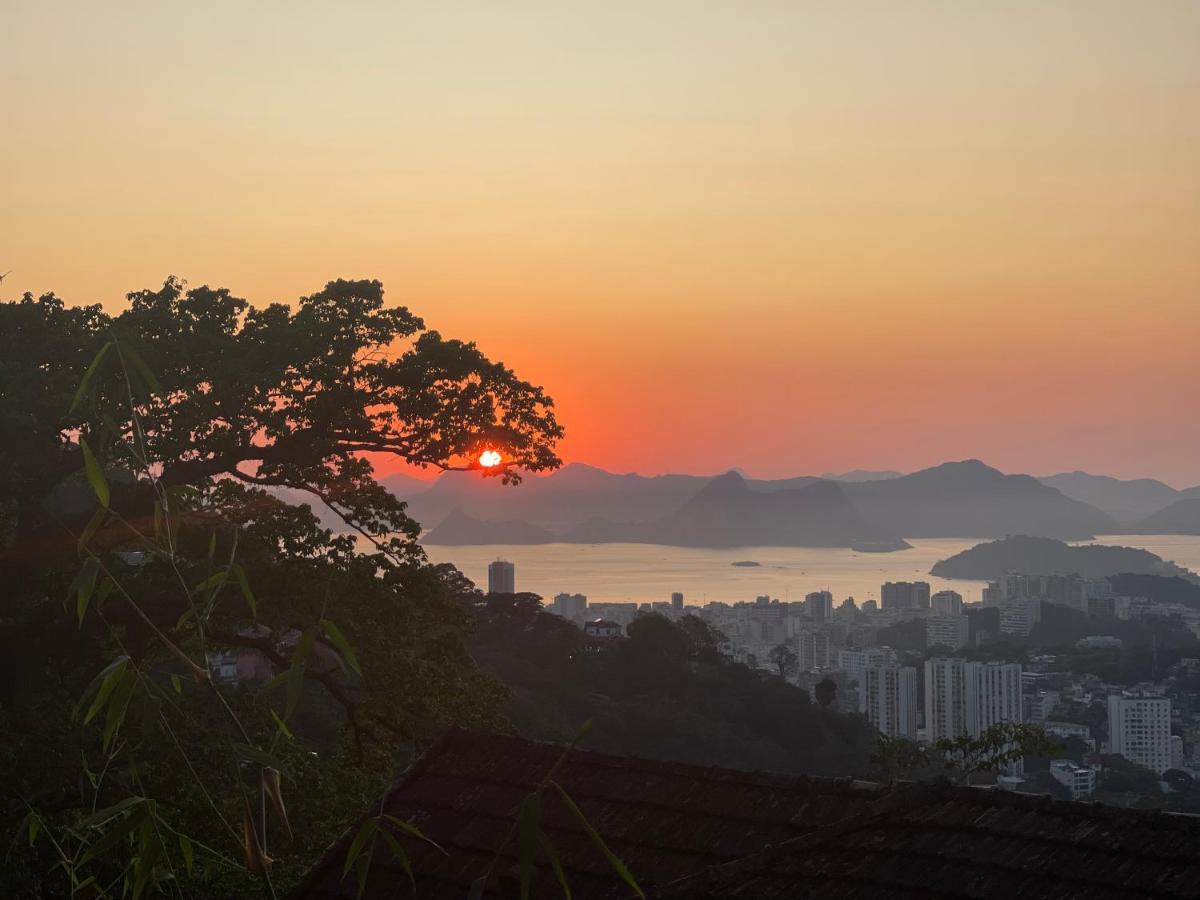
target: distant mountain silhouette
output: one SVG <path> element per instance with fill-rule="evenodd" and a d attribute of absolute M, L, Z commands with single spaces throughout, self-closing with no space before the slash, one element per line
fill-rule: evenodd
<path fill-rule="evenodd" d="M 894 533 L 885 531 L 864 518 L 849 500 L 842 486 L 833 482 L 819 481 L 802 487 L 767 491 L 756 490 L 736 472 L 730 472 L 714 479 L 676 512 L 647 526 L 650 539 L 658 543 L 702 547 L 768 546 L 848 547 L 868 544 L 898 549 L 908 546 Z"/>
<path fill-rule="evenodd" d="M 422 537 L 423 543 L 441 545 L 527 544 L 540 544 L 553 542 L 559 539 L 555 535 L 537 526 L 518 521 L 487 522 L 472 518 L 456 509 L 450 512 L 440 524 Z"/>
<path fill-rule="evenodd" d="M 1119 523 L 1139 521 L 1167 507 L 1186 494 L 1156 479 L 1121 480 L 1107 476 L 1094 475 L 1081 470 L 1038 478 L 1041 483 L 1059 490 L 1068 497 L 1091 504 L 1106 513 Z"/>
<path fill-rule="evenodd" d="M 995 579 L 1008 570 L 1032 574 L 1078 574 L 1088 578 L 1101 578 L 1124 573 L 1170 576 L 1185 574 L 1196 577 L 1148 551 L 1133 548 L 1096 545 L 1072 546 L 1059 540 L 1020 535 L 978 545 L 939 562 L 932 567 L 930 574 L 938 577 L 983 580 Z"/>
<path fill-rule="evenodd" d="M 1098 533 L 1111 532 L 1114 524 L 1110 517 L 1095 507 L 1073 499 L 1027 475 L 1007 475 L 975 459 L 948 463 L 890 480 L 843 485 L 847 495 L 865 518 L 883 530 L 910 538 L 939 537 L 998 537 L 1019 532 L 1064 539 L 1087 539 Z"/>
<path fill-rule="evenodd" d="M 889 470 L 879 471 L 857 469 L 841 473 L 826 473 L 819 477 L 823 480 L 853 483 L 888 480 L 900 477 L 905 473 Z"/>
<path fill-rule="evenodd" d="M 1167 534 L 1200 535 L 1200 499 L 1191 498 L 1179 500 L 1139 522 L 1129 526 L 1129 534 Z"/>

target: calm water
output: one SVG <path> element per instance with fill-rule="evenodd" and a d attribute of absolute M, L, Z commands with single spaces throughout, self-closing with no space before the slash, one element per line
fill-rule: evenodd
<path fill-rule="evenodd" d="M 435 562 L 452 562 L 481 587 L 486 588 L 488 563 L 500 557 L 515 563 L 517 589 L 537 593 L 548 599 L 561 592 L 583 593 L 593 602 L 611 602 L 668 600 L 672 591 L 682 591 L 688 603 L 751 600 L 762 593 L 785 600 L 800 600 L 810 591 L 830 589 L 838 602 L 850 595 L 860 600 L 877 597 L 884 581 L 928 580 L 934 591 L 947 588 L 959 591 L 969 603 L 979 601 L 985 582 L 933 578 L 927 574 L 934 563 L 974 545 L 979 541 L 958 539 L 910 540 L 913 549 L 883 554 L 861 553 L 846 549 L 762 547 L 714 550 L 639 544 L 604 544 L 495 545 L 468 547 L 429 546 L 426 551 Z M 1099 543 L 1143 548 L 1200 573 L 1200 536 L 1105 536 Z M 737 560 L 755 560 L 762 565 L 748 569 L 730 565 Z"/>

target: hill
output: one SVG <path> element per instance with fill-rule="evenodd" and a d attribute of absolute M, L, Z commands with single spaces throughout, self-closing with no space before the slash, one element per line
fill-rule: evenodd
<path fill-rule="evenodd" d="M 1129 533 L 1146 534 L 1169 534 L 1200 535 L 1200 499 L 1189 498 L 1178 500 L 1165 508 L 1149 516 L 1136 524 L 1129 526 Z"/>
<path fill-rule="evenodd" d="M 1122 480 L 1106 476 L 1077 471 L 1038 478 L 1042 484 L 1055 488 L 1068 497 L 1085 502 L 1100 509 L 1118 522 L 1133 522 L 1141 520 L 1167 507 L 1181 497 L 1183 493 L 1160 481 L 1153 479 Z"/>
<path fill-rule="evenodd" d="M 894 479 L 843 485 L 847 495 L 865 519 L 884 532 L 911 538 L 954 537 L 995 538 L 1018 532 L 1069 540 L 1089 539 L 1098 533 L 1111 532 L 1115 522 L 1099 509 L 1071 498 L 1027 475 L 1007 475 L 977 460 L 947 463 Z"/>
<path fill-rule="evenodd" d="M 647 526 L 646 535 L 657 543 L 698 547 L 769 546 L 846 547 L 874 545 L 881 549 L 902 549 L 907 546 L 896 534 L 880 528 L 862 516 L 848 498 L 843 487 L 837 483 L 821 481 L 802 487 L 770 491 L 754 490 L 747 481 L 734 471 L 713 480 L 675 513 Z"/>
<path fill-rule="evenodd" d="M 979 580 L 995 579 L 1008 570 L 1033 574 L 1075 573 L 1088 578 L 1101 578 L 1126 573 L 1171 576 L 1189 573 L 1147 551 L 1133 548 L 1095 545 L 1073 546 L 1057 540 L 1020 535 L 978 545 L 939 562 L 932 567 L 930 574 L 940 577 Z"/>
<path fill-rule="evenodd" d="M 437 526 L 422 537 L 422 542 L 428 544 L 449 545 L 520 544 L 540 544 L 553 542 L 559 539 L 555 535 L 537 526 L 518 521 L 487 522 L 473 518 L 455 509 Z"/>

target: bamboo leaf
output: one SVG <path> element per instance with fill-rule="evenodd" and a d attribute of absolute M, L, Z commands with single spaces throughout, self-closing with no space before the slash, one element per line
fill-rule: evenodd
<path fill-rule="evenodd" d="M 114 670 L 123 667 L 128 660 L 128 656 L 122 655 L 111 662 L 106 666 L 94 677 L 85 690 L 73 712 L 77 715 L 79 710 L 101 687 Z"/>
<path fill-rule="evenodd" d="M 242 759 L 257 763 L 262 766 L 278 768 L 279 763 L 274 757 L 264 751 L 247 744 L 241 743 L 234 743 L 233 747 Z"/>
<path fill-rule="evenodd" d="M 566 900 L 572 900 L 572 893 L 558 854 L 546 834 L 538 829 L 538 843 L 549 862 Z"/>
<path fill-rule="evenodd" d="M 102 746 L 107 752 L 113 738 L 124 721 L 129 704 L 137 682 L 137 675 L 131 670 L 125 670 L 112 692 L 108 700 Z"/>
<path fill-rule="evenodd" d="M 180 851 L 184 861 L 186 871 L 189 876 L 192 874 L 194 865 L 194 849 L 191 840 L 180 833 L 178 840 Z"/>
<path fill-rule="evenodd" d="M 383 814 L 383 819 L 391 823 L 406 833 L 432 846 L 444 855 L 448 855 L 444 849 L 434 841 L 428 837 L 416 826 L 410 822 L 407 822 L 389 814 Z"/>
<path fill-rule="evenodd" d="M 488 877 L 486 874 L 475 879 L 470 886 L 467 900 L 482 900 Z"/>
<path fill-rule="evenodd" d="M 121 348 L 122 357 L 131 360 L 134 369 L 149 388 L 156 394 L 162 396 L 165 392 L 156 377 L 141 357 L 129 343 L 124 343 Z"/>
<path fill-rule="evenodd" d="M 80 830 L 92 827 L 97 827 L 112 819 L 123 812 L 146 802 L 146 798 L 141 796 L 130 796 L 110 806 L 100 810 L 81 820 L 77 823 L 76 828 Z"/>
<path fill-rule="evenodd" d="M 35 844 L 40 828 L 40 818 L 31 810 L 27 815 L 28 840 L 31 847 Z"/>
<path fill-rule="evenodd" d="M 282 796 L 280 771 L 275 767 L 263 767 L 261 777 L 262 786 L 283 825 L 289 839 L 293 839 L 293 834 Z"/>
<path fill-rule="evenodd" d="M 332 620 L 324 619 L 321 624 L 326 634 L 341 654 L 347 663 L 360 677 L 363 673 L 355 652 L 352 647 L 336 624 Z"/>
<path fill-rule="evenodd" d="M 232 569 L 241 591 L 249 607 L 252 617 L 256 619 L 256 599 L 250 587 L 248 579 L 242 566 L 238 563 L 234 563 Z"/>
<path fill-rule="evenodd" d="M 537 844 L 538 823 L 540 815 L 539 793 L 535 792 L 527 796 L 520 805 L 517 818 L 517 833 L 519 876 L 519 895 L 522 900 L 529 900 L 533 877 Z"/>
<path fill-rule="evenodd" d="M 76 608 L 79 626 L 82 625 L 91 598 L 94 592 L 97 578 L 100 568 L 99 558 L 90 555 L 84 562 L 79 576 Z"/>
<path fill-rule="evenodd" d="M 401 866 L 407 875 L 414 891 L 416 890 L 415 880 L 411 864 L 407 855 L 395 837 L 389 832 L 381 829 L 380 833 L 388 845 L 392 853 L 393 857 Z"/>
<path fill-rule="evenodd" d="M 171 674 L 170 679 L 173 688 L 177 694 L 182 694 L 182 678 L 177 674 Z"/>
<path fill-rule="evenodd" d="M 103 524 L 108 515 L 108 510 L 102 506 L 93 515 L 79 536 L 77 543 L 78 550 L 82 553 L 91 539 Z"/>
<path fill-rule="evenodd" d="M 101 674 L 107 673 L 100 684 L 92 703 L 84 717 L 83 724 L 88 724 L 105 706 L 114 689 L 126 674 L 126 663 L 129 657 L 122 657 L 106 668 Z"/>
<path fill-rule="evenodd" d="M 78 440 L 84 460 L 85 474 L 91 487 L 102 507 L 108 508 L 110 499 L 110 490 L 103 469 L 93 454 L 85 439 L 81 436 Z"/>
<path fill-rule="evenodd" d="M 269 710 L 271 716 L 277 727 L 277 730 L 290 740 L 294 740 L 294 735 L 288 728 L 286 724 L 278 715 L 273 708 Z"/>
<path fill-rule="evenodd" d="M 609 864 L 617 874 L 635 893 L 640 899 L 645 900 L 645 894 L 625 865 L 609 848 L 578 807 L 561 786 L 557 782 L 551 781 L 550 785 L 554 788 L 565 806 L 588 836 L 605 857 Z"/>
<path fill-rule="evenodd" d="M 272 861 L 265 853 L 259 841 L 253 819 L 253 814 L 248 800 L 243 796 L 243 829 L 244 853 L 249 871 L 255 874 L 260 874 L 266 871 Z"/>
<path fill-rule="evenodd" d="M 94 843 L 90 845 L 81 858 L 76 867 L 81 868 L 90 861 L 102 855 L 113 848 L 143 824 L 148 816 L 148 809 L 144 806 L 135 812 L 110 829 Z"/>
<path fill-rule="evenodd" d="M 344 879 L 358 860 L 366 844 L 378 830 L 380 822 L 378 818 L 371 818 L 366 820 L 348 849 L 342 877 Z"/>
<path fill-rule="evenodd" d="M 86 370 L 75 393 L 68 415 L 75 411 L 86 395 L 93 377 L 104 357 L 112 345 L 111 340 L 102 346 Z"/>

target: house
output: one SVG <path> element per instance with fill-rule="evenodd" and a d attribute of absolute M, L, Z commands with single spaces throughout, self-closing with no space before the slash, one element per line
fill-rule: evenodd
<path fill-rule="evenodd" d="M 605 619 L 596 619 L 585 623 L 584 628 L 585 633 L 588 638 L 601 641 L 619 639 L 624 636 L 624 630 L 619 623 Z"/>
<path fill-rule="evenodd" d="M 871 783 L 852 779 L 754 773 L 602 754 L 503 736 L 454 731 L 419 759 L 382 800 L 382 812 L 415 825 L 443 850 L 401 834 L 397 836 L 411 860 L 416 890 L 387 851 L 376 853 L 363 897 L 465 898 L 472 883 L 491 868 L 485 897 L 506 898 L 519 896 L 515 821 L 519 806 L 554 767 L 554 777 L 651 897 L 672 900 L 687 898 L 910 897 L 914 896 L 1109 898 L 1196 896 L 1200 878 L 1200 817 L 1112 808 L 1017 793 L 944 785 Z M 551 790 L 542 794 L 539 825 L 555 849 L 575 899 L 624 900 L 632 893 L 558 797 Z M 355 877 L 342 878 L 346 855 L 362 821 L 331 847 L 292 894 L 292 900 L 337 900 L 357 896 Z M 553 871 L 541 855 L 530 892 L 534 898 L 563 896 Z"/>

